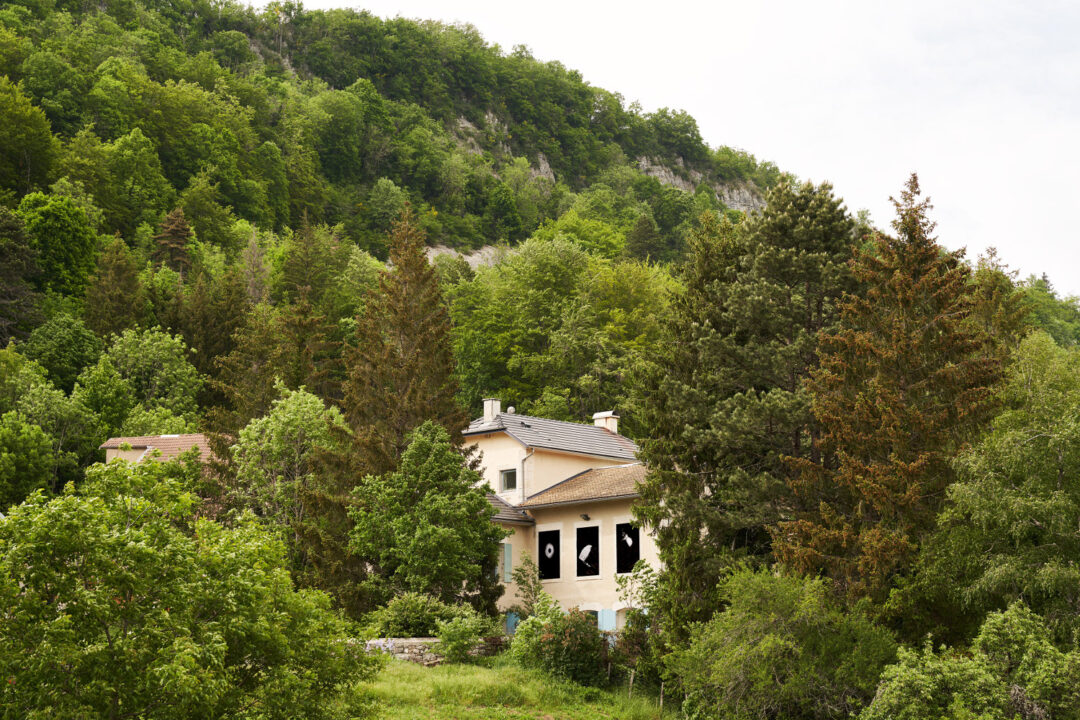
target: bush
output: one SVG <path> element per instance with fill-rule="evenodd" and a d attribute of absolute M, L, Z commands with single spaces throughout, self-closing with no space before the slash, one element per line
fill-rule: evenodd
<path fill-rule="evenodd" d="M 463 607 L 469 614 L 453 618 L 447 621 L 437 621 L 437 628 L 436 635 L 440 641 L 437 651 L 448 662 L 461 663 L 471 661 L 470 651 L 475 648 L 482 638 L 496 634 L 495 628 L 492 619 L 485 617 L 468 607 Z"/>
<path fill-rule="evenodd" d="M 448 623 L 456 619 L 470 620 L 474 618 L 482 618 L 470 606 L 448 604 L 421 593 L 403 593 L 394 598 L 386 605 L 370 613 L 367 618 L 367 626 L 368 634 L 375 637 L 434 637 L 439 632 L 439 623 Z"/>
<path fill-rule="evenodd" d="M 718 718 L 731 719 L 844 717 L 859 710 L 872 698 L 882 669 L 896 656 L 896 643 L 890 634 L 859 614 L 846 614 L 833 600 L 826 580 L 739 570 L 721 584 L 721 596 L 729 608 L 692 629 L 690 646 L 673 654 L 667 662 L 686 694 L 684 710 L 688 718 Z"/>
<path fill-rule="evenodd" d="M 286 569 L 284 546 L 250 515 L 242 516 L 231 529 L 197 516 L 197 499 L 187 487 L 191 477 L 178 463 L 115 463 L 91 466 L 82 486 L 69 485 L 62 496 L 49 499 L 39 492 L 0 518 L 0 678 L 0 717 L 106 718 L 122 716 L 158 720 L 178 718 L 326 718 L 355 715 L 350 689 L 358 681 L 373 676 L 380 664 L 351 642 L 350 628 L 330 606 L 330 598 L 318 591 L 296 590 Z"/>
<path fill-rule="evenodd" d="M 1032 613 L 1023 603 L 1015 603 L 1006 610 L 989 614 L 969 651 L 957 652 L 944 648 L 936 655 L 929 643 L 920 651 L 901 649 L 897 663 L 885 669 L 880 686 L 872 704 L 859 716 L 860 720 L 918 720 L 922 718 L 1001 720 L 1012 718 L 1053 718 L 1057 720 L 1077 720 L 1080 716 L 1080 651 L 1063 652 L 1053 645 L 1046 620 Z"/>
<path fill-rule="evenodd" d="M 536 602 L 533 615 L 518 625 L 511 644 L 510 654 L 522 667 L 540 669 L 553 675 L 584 685 L 598 685 L 603 681 L 606 662 L 607 645 L 593 618 L 576 608 L 565 614 L 548 594 L 541 592 Z"/>

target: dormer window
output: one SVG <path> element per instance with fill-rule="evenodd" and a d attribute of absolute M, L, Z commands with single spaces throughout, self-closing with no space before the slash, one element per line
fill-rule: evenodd
<path fill-rule="evenodd" d="M 502 491 L 511 491 L 517 489 L 517 473 L 516 469 L 500 470 L 500 485 Z"/>

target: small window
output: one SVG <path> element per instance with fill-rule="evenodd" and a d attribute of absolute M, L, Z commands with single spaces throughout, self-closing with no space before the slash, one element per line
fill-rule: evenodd
<path fill-rule="evenodd" d="M 577 528 L 576 532 L 577 550 L 577 577 L 599 576 L 600 572 L 599 561 L 599 526 Z"/>
<path fill-rule="evenodd" d="M 640 558 L 639 528 L 635 527 L 629 523 L 618 523 L 616 527 L 616 573 L 630 573 Z"/>
<path fill-rule="evenodd" d="M 557 529 L 549 531 L 542 531 L 538 533 L 539 554 L 538 565 L 539 574 L 541 579 L 558 579 L 560 575 L 560 533 Z"/>
<path fill-rule="evenodd" d="M 516 469 L 500 470 L 500 483 L 502 491 L 516 490 L 517 486 L 517 482 Z"/>
<path fill-rule="evenodd" d="M 513 577 L 512 545 L 509 543 L 502 543 L 502 580 L 504 583 L 508 583 L 512 581 Z"/>

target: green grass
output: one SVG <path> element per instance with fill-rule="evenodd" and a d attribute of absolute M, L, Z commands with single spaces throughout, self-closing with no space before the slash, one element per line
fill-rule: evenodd
<path fill-rule="evenodd" d="M 626 698 L 626 691 L 589 689 L 553 680 L 542 674 L 522 669 L 501 657 L 490 667 L 452 664 L 429 668 L 402 661 L 390 661 L 370 687 L 371 694 L 379 707 L 379 717 L 391 720 L 492 720 L 505 718 L 547 720 L 594 720 L 614 718 L 621 720 L 657 720 L 660 716 L 655 698 L 645 697 Z M 674 717 L 674 713 L 665 712 L 665 717 Z"/>

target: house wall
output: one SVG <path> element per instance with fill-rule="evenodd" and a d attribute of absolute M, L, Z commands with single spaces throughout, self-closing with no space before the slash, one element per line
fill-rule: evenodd
<path fill-rule="evenodd" d="M 519 566 L 523 558 L 523 553 L 528 552 L 535 561 L 536 555 L 536 541 L 533 527 L 526 525 L 506 524 L 498 523 L 502 528 L 513 531 L 511 535 L 503 541 L 511 546 L 511 571 Z M 500 553 L 499 577 L 504 585 L 504 593 L 499 599 L 497 607 L 500 612 L 504 612 L 520 602 L 517 596 L 517 584 L 512 581 L 506 583 L 503 564 L 503 557 Z"/>
<path fill-rule="evenodd" d="M 539 555 L 537 540 L 539 531 L 560 530 L 560 579 L 543 580 L 543 587 L 564 609 L 577 608 L 598 613 L 602 630 L 618 629 L 624 621 L 626 605 L 620 601 L 616 581 L 616 546 L 615 525 L 632 520 L 630 499 L 536 508 L 531 511 L 536 523 L 534 527 L 518 531 L 512 539 L 514 567 L 520 562 L 521 553 L 527 550 L 535 560 Z M 585 526 L 599 526 L 599 576 L 577 578 L 576 528 Z M 660 569 L 659 554 L 653 537 L 642 530 L 639 537 L 641 542 L 640 557 L 656 570 Z M 498 607 L 504 611 L 516 602 L 516 585 L 510 583 Z M 581 514 L 589 515 L 588 521 L 582 519 Z M 605 627 L 605 619 L 614 626 Z"/>
<path fill-rule="evenodd" d="M 110 448 L 106 450 L 106 463 L 118 458 L 128 462 L 138 462 L 146 452 L 147 448 L 135 448 L 128 450 L 124 450 Z"/>
<path fill-rule="evenodd" d="M 522 464 L 526 451 L 522 444 L 504 432 L 469 437 L 467 442 L 476 444 L 482 453 L 481 464 L 481 473 L 488 486 L 501 498 L 514 506 L 524 501 L 523 488 L 524 482 Z M 499 472 L 505 469 L 518 469 L 517 490 L 508 492 L 501 491 Z M 523 472 L 529 474 L 528 462 Z"/>
<path fill-rule="evenodd" d="M 625 460 L 571 454 L 536 448 L 530 453 L 520 442 L 503 432 L 468 437 L 468 442 L 476 445 L 482 453 L 481 470 L 483 478 L 498 496 L 512 505 L 520 504 L 527 498 L 585 470 L 630 462 Z M 517 490 L 511 491 L 502 491 L 500 481 L 500 470 L 517 469 Z"/>

